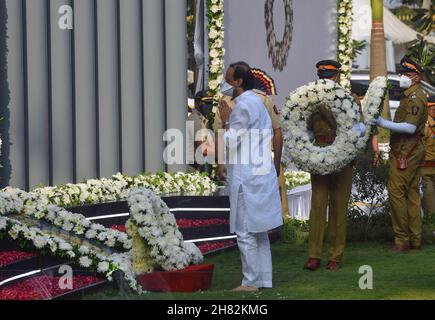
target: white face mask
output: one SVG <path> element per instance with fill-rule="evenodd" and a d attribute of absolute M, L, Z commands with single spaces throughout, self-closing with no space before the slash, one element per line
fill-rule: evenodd
<path fill-rule="evenodd" d="M 226 82 L 227 81 L 224 81 L 221 86 L 221 93 L 226 96 L 233 97 L 234 93 L 234 87 Z"/>
<path fill-rule="evenodd" d="M 404 75 L 401 75 L 400 80 L 400 87 L 406 89 L 410 87 L 411 87 L 412 83 L 412 79 Z"/>

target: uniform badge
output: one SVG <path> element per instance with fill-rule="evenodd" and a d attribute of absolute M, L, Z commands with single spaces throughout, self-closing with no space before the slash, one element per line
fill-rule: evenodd
<path fill-rule="evenodd" d="M 273 108 L 276 115 L 279 115 L 280 113 L 275 105 Z"/>
<path fill-rule="evenodd" d="M 414 116 L 418 114 L 419 111 L 419 107 L 417 106 L 413 106 L 412 109 L 412 115 L 414 115 Z"/>

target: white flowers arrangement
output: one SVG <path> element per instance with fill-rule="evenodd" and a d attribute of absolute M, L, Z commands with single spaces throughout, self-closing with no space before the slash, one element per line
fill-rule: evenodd
<path fill-rule="evenodd" d="M 277 40 L 276 35 L 274 28 L 273 12 L 274 0 L 266 0 L 265 5 L 265 22 L 267 38 L 268 53 L 269 57 L 272 61 L 272 64 L 275 70 L 283 71 L 284 68 L 287 64 L 287 60 L 292 41 L 293 23 L 293 15 L 292 0 L 284 0 L 285 23 L 283 39 L 280 41 Z"/>
<path fill-rule="evenodd" d="M 139 233 L 150 249 L 150 254 L 156 264 L 160 266 L 163 270 L 170 271 L 182 269 L 192 264 L 197 264 L 203 262 L 203 256 L 198 248 L 193 244 L 184 242 L 182 235 L 178 229 L 175 218 L 165 203 L 151 191 L 146 189 L 138 189 L 131 192 L 128 200 L 131 214 L 130 221 L 134 223 L 138 228 Z"/>
<path fill-rule="evenodd" d="M 158 264 L 165 270 L 176 270 L 181 269 L 193 263 L 200 263 L 204 258 L 195 244 L 185 244 L 176 224 L 176 220 L 166 205 L 156 193 L 170 192 L 179 193 L 207 193 L 215 190 L 216 186 L 209 178 L 200 174 L 190 174 L 178 173 L 172 174 L 160 173 L 155 175 L 143 175 L 135 177 L 129 177 L 118 174 L 109 179 L 89 180 L 84 183 L 75 185 L 70 184 L 59 187 L 40 188 L 28 193 L 18 189 L 7 188 L 0 191 L 0 233 L 7 232 L 12 239 L 17 240 L 24 239 L 30 241 L 35 248 L 40 250 L 49 249 L 52 254 L 67 258 L 71 261 L 85 268 L 89 268 L 104 274 L 111 280 L 111 274 L 117 270 L 123 271 L 125 278 L 133 289 L 140 293 L 142 289 L 137 285 L 132 265 L 132 239 L 125 233 L 90 222 L 82 215 L 69 212 L 63 207 L 76 205 L 127 200 L 135 205 L 130 208 L 132 217 L 140 228 L 141 237 L 152 247 L 151 254 Z M 107 254 L 97 253 L 89 246 L 70 243 L 37 228 L 27 226 L 18 220 L 7 216 L 12 214 L 28 217 L 45 222 L 67 232 L 71 236 L 94 242 L 107 248 L 128 252 Z M 147 189 L 131 191 L 138 187 Z"/>
<path fill-rule="evenodd" d="M 284 135 L 284 147 L 283 158 L 285 162 L 293 161 L 301 170 L 315 174 L 325 175 L 339 171 L 354 160 L 358 153 L 366 149 L 368 141 L 376 124 L 376 118 L 380 115 L 383 100 L 387 89 L 387 82 L 385 77 L 378 77 L 371 84 L 365 98 L 364 121 L 366 128 L 365 135 L 361 137 L 360 131 L 353 129 L 354 124 L 360 122 L 360 116 L 359 107 L 353 97 L 348 94 L 340 85 L 329 80 L 320 80 L 299 88 L 288 96 L 286 104 L 282 111 L 282 124 Z M 307 129 L 307 121 L 319 104 L 324 104 L 331 110 L 337 122 L 336 139 L 332 145 L 324 147 L 314 146 Z"/>
<path fill-rule="evenodd" d="M 208 82 L 209 90 L 214 98 L 215 109 L 222 96 L 220 92 L 220 85 L 223 79 L 224 59 L 225 52 L 224 45 L 224 17 L 223 0 L 207 0 L 207 12 L 209 36 L 209 84 Z"/>
<path fill-rule="evenodd" d="M 50 203 L 65 207 L 79 206 L 85 204 L 92 204 L 105 203 L 119 201 L 126 201 L 131 190 L 137 188 L 148 188 L 157 194 L 185 193 L 192 194 L 206 194 L 214 192 L 218 186 L 207 176 L 203 174 L 197 173 L 186 174 L 181 172 L 175 173 L 165 173 L 161 172 L 156 174 L 145 174 L 132 177 L 120 174 L 113 175 L 111 179 L 103 178 L 99 180 L 91 179 L 79 184 L 67 184 L 62 186 L 52 187 L 47 187 L 35 189 L 32 194 L 40 195 L 47 198 Z"/>
<path fill-rule="evenodd" d="M 79 236 L 83 236 L 90 240 L 97 241 L 111 248 L 115 248 L 119 250 L 127 250 L 131 249 L 132 242 L 125 233 L 116 230 L 108 229 L 101 225 L 89 221 L 82 215 L 69 212 L 64 208 L 58 206 L 51 203 L 49 199 L 41 193 L 27 193 L 18 189 L 6 188 L 0 192 L 0 215 L 7 215 L 13 213 L 22 214 L 26 216 L 52 224 L 61 229 Z"/>
<path fill-rule="evenodd" d="M 129 253 L 118 254 L 118 253 L 109 254 L 101 250 L 96 251 L 87 247 L 69 243 L 57 236 L 51 234 L 47 231 L 34 227 L 28 227 L 19 220 L 3 216 L 0 216 L 0 233 L 6 233 L 14 240 L 23 242 L 24 240 L 28 244 L 33 245 L 36 249 L 45 250 L 56 256 L 67 258 L 72 262 L 88 269 L 94 270 L 106 276 L 109 281 L 111 281 L 113 272 L 119 270 L 124 272 L 124 277 L 132 289 L 139 293 L 143 293 L 141 287 L 137 284 L 135 276 L 131 269 L 131 258 Z"/>
<path fill-rule="evenodd" d="M 366 145 L 376 126 L 376 121 L 382 112 L 383 108 L 384 100 L 388 87 L 387 78 L 383 76 L 376 78 L 371 82 L 364 98 L 364 102 L 362 103 L 363 109 L 363 114 L 365 126 L 369 128 L 366 131 L 365 136 L 359 142 L 358 148 L 363 149 Z"/>
<path fill-rule="evenodd" d="M 311 182 L 311 178 L 309 173 L 300 171 L 298 172 L 288 171 L 284 173 L 286 185 L 287 190 L 291 190 L 297 187 L 305 185 L 310 183 Z"/>
<path fill-rule="evenodd" d="M 351 38 L 352 30 L 352 6 L 353 8 L 352 0 L 338 0 L 338 36 L 337 59 L 342 65 L 340 79 L 340 84 L 349 91 L 350 89 L 350 75 L 352 70 L 353 56 L 353 43 Z"/>

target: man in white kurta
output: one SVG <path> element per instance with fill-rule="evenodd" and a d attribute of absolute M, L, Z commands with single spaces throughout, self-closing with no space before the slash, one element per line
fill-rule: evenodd
<path fill-rule="evenodd" d="M 270 117 L 260 98 L 246 86 L 235 78 L 240 72 L 238 64 L 233 64 L 228 70 L 226 80 L 234 89 L 233 93 L 236 103 L 229 119 L 223 139 L 227 147 L 228 159 L 226 176 L 229 185 L 231 210 L 230 219 L 230 231 L 237 234 L 237 239 L 242 261 L 243 277 L 242 285 L 235 291 L 255 291 L 261 288 L 272 288 L 272 260 L 268 235 L 268 231 L 278 227 L 282 225 L 281 203 L 276 168 L 275 170 L 270 147 L 272 136 L 272 125 Z M 249 68 L 249 66 L 242 64 L 242 68 Z"/>

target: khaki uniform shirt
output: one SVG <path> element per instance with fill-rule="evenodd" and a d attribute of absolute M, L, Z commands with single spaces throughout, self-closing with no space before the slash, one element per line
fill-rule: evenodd
<path fill-rule="evenodd" d="M 428 116 L 427 111 L 427 99 L 424 93 L 418 84 L 416 84 L 404 91 L 404 95 L 400 102 L 400 104 L 395 114 L 394 121 L 398 123 L 403 122 L 415 125 L 417 127 L 415 135 L 420 135 L 423 137 Z M 407 155 L 415 145 L 416 141 L 411 139 L 406 139 L 407 135 L 399 133 L 391 132 L 391 148 L 395 155 L 396 154 Z"/>
<path fill-rule="evenodd" d="M 426 155 L 425 160 L 428 161 L 435 161 L 435 119 L 429 116 L 428 120 L 426 125 L 425 132 L 424 142 L 426 150 Z"/>
<path fill-rule="evenodd" d="M 188 141 L 190 142 L 187 147 L 189 154 L 194 154 L 195 150 L 196 150 L 195 145 L 197 143 L 201 143 L 201 141 L 195 141 L 195 137 L 196 137 L 198 131 L 202 129 L 207 129 L 208 121 L 208 119 L 201 114 L 197 109 L 194 109 L 190 115 L 187 119 L 188 123 L 189 121 L 193 122 L 194 131 L 188 129 L 187 133 Z M 200 137 L 197 138 L 200 139 Z M 194 148 L 194 150 L 191 149 Z"/>
<path fill-rule="evenodd" d="M 266 108 L 272 121 L 272 126 L 273 130 L 281 128 L 279 113 L 272 98 L 273 97 L 268 96 L 263 92 L 259 90 L 254 90 L 252 91 L 259 96 Z M 222 121 L 219 110 L 217 110 L 213 126 L 214 131 L 218 131 L 220 129 L 224 129 L 224 124 Z M 235 107 L 235 102 L 233 98 L 225 96 L 222 100 L 227 102 L 229 107 L 232 109 Z"/>
<path fill-rule="evenodd" d="M 336 137 L 337 124 L 334 116 L 331 110 L 324 104 L 320 104 L 317 110 L 315 110 L 307 121 L 307 128 L 312 131 L 315 137 Z M 328 143 L 316 141 L 315 145 L 324 147 L 324 146 L 333 144 L 332 142 Z M 361 105 L 360 101 L 358 97 L 354 96 L 355 99 L 359 107 L 361 113 Z"/>

